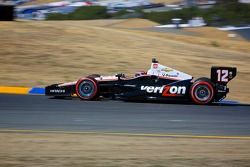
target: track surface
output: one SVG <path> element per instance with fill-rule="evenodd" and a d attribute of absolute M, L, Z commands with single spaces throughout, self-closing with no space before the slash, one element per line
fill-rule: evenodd
<path fill-rule="evenodd" d="M 43 96 L 13 95 L 2 95 L 0 97 L 0 130 L 12 129 L 19 130 L 36 130 L 90 132 L 132 133 L 159 134 L 194 135 L 239 136 L 250 136 L 250 106 L 203 106 L 191 105 L 169 104 L 134 103 L 115 101 L 81 101 L 77 99 L 69 100 L 48 99 L 47 97 Z"/>

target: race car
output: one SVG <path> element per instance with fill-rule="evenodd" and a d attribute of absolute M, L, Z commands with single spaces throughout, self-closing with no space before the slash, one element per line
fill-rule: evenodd
<path fill-rule="evenodd" d="M 57 98 L 71 97 L 75 95 L 82 100 L 97 100 L 106 98 L 123 100 L 128 101 L 151 101 L 176 102 L 189 102 L 202 105 L 218 102 L 224 99 L 229 91 L 227 83 L 235 77 L 238 69 L 234 67 L 211 67 L 211 78 L 202 77 L 195 80 L 191 75 L 160 64 L 156 59 L 152 59 L 151 68 L 146 72 L 142 71 L 136 72 L 134 77 L 126 77 L 125 74 L 117 74 L 113 76 L 102 76 L 98 74 L 93 74 L 86 77 L 83 77 L 78 80 L 73 82 L 55 84 L 45 87 L 45 95 L 49 96 L 53 96 Z"/>

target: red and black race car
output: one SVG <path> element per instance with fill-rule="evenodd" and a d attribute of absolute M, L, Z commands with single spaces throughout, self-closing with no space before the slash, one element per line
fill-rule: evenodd
<path fill-rule="evenodd" d="M 235 67 L 211 67 L 211 77 L 209 78 L 202 77 L 195 80 L 192 76 L 185 73 L 160 64 L 156 59 L 152 60 L 151 68 L 146 72 L 137 72 L 134 77 L 128 78 L 123 74 L 117 74 L 113 76 L 102 76 L 97 74 L 93 74 L 86 77 L 81 78 L 77 81 L 66 83 L 55 84 L 45 87 L 45 93 L 47 96 L 62 97 L 70 97 L 76 94 L 81 100 L 95 100 L 104 98 L 117 99 L 128 101 L 150 101 L 183 102 L 191 102 L 202 105 L 220 101 L 224 99 L 229 91 L 227 87 L 227 83 L 236 76 L 237 70 Z"/>

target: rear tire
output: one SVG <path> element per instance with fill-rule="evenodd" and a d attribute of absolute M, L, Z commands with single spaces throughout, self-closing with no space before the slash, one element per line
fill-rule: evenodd
<path fill-rule="evenodd" d="M 97 98 L 99 91 L 98 85 L 97 81 L 93 78 L 82 78 L 78 80 L 76 86 L 76 93 L 79 98 L 83 100 L 95 100 Z"/>
<path fill-rule="evenodd" d="M 198 104 L 203 105 L 209 104 L 213 102 L 215 93 L 214 87 L 210 79 L 206 78 L 199 78 L 201 79 L 197 79 L 192 85 L 190 89 L 190 93 L 191 99 L 194 103 Z"/>

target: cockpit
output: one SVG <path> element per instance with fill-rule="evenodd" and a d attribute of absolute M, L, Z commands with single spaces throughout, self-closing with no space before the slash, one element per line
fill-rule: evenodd
<path fill-rule="evenodd" d="M 185 80 L 194 78 L 192 76 L 187 74 L 174 69 L 160 64 L 159 63 L 154 57 L 152 60 L 152 61 L 150 69 L 146 72 L 148 73 L 143 72 L 145 73 L 142 72 L 138 74 L 138 71 L 136 74 L 137 77 L 139 74 L 144 75 L 153 75 L 161 77 L 171 78 L 181 80 Z"/>

